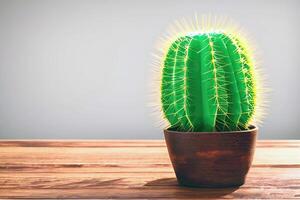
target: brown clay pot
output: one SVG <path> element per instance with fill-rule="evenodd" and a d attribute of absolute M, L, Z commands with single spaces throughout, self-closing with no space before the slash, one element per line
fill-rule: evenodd
<path fill-rule="evenodd" d="M 257 132 L 257 128 L 254 126 L 250 126 L 249 130 L 225 132 L 181 132 L 169 130 L 164 130 L 165 138 L 170 158 L 179 184 L 187 186 L 198 187 L 228 187 L 239 186 L 244 184 L 246 176 L 251 165 L 254 152 Z"/>

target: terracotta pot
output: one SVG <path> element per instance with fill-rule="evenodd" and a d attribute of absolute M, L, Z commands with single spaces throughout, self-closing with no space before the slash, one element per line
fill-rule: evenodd
<path fill-rule="evenodd" d="M 244 184 L 246 176 L 251 165 L 255 148 L 257 129 L 255 126 L 250 126 L 249 130 L 225 132 L 181 132 L 169 130 L 164 130 L 165 138 L 170 158 L 179 184 L 187 186 L 198 187 L 228 187 L 239 186 Z"/>

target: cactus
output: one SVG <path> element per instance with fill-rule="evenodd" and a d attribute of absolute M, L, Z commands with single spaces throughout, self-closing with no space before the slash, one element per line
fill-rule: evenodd
<path fill-rule="evenodd" d="M 173 130 L 201 132 L 242 130 L 247 129 L 254 114 L 256 94 L 255 85 L 255 79 L 253 71 L 253 64 L 245 46 L 238 37 L 232 34 L 219 31 L 220 32 L 209 32 L 189 34 L 178 38 L 172 43 L 165 55 L 163 64 L 161 84 L 161 95 L 162 109 Z"/>

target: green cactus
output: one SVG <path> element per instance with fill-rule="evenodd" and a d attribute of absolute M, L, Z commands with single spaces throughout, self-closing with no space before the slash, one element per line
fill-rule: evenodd
<path fill-rule="evenodd" d="M 254 112 L 256 95 L 253 68 L 253 66 L 245 47 L 238 38 L 234 35 L 221 32 L 209 32 L 205 33 L 190 34 L 179 38 L 173 42 L 166 53 L 164 60 L 164 66 L 162 70 L 161 91 L 161 99 L 163 112 L 170 124 L 172 129 L 180 131 L 227 131 L 247 129 Z"/>

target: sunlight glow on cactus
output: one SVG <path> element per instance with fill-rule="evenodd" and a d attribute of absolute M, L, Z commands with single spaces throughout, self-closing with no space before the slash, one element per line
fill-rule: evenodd
<path fill-rule="evenodd" d="M 163 51 L 161 62 L 161 69 L 160 88 L 161 94 L 160 98 L 164 117 L 167 119 L 172 129 L 180 131 L 227 131 L 247 129 L 249 125 L 257 114 L 258 94 L 255 64 L 251 52 L 244 39 L 232 25 L 226 25 L 217 20 L 205 19 L 199 24 L 197 17 L 194 23 L 185 20 L 176 23 L 176 28 L 172 28 L 171 38 L 167 39 L 167 44 Z"/>

